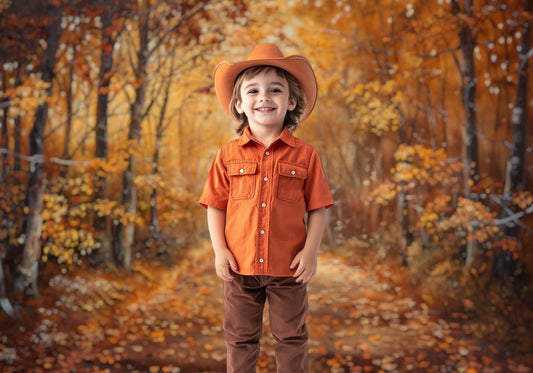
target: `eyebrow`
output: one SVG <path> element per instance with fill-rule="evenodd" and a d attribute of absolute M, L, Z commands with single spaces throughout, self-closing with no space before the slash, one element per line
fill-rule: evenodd
<path fill-rule="evenodd" d="M 287 85 L 284 85 L 283 82 L 279 81 L 268 82 L 269 85 L 274 85 L 279 86 L 283 88 L 287 88 Z M 257 85 L 259 83 L 253 82 L 251 83 L 245 84 L 243 85 L 243 89 L 248 89 L 253 87 Z"/>

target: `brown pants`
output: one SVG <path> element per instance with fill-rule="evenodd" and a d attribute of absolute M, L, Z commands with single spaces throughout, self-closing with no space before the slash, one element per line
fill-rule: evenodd
<path fill-rule="evenodd" d="M 308 334 L 305 322 L 308 306 L 306 284 L 297 283 L 293 277 L 245 276 L 234 274 L 234 280 L 223 284 L 224 293 L 225 311 L 224 329 L 227 352 L 227 373 L 255 373 L 260 351 L 259 341 L 261 335 L 264 303 L 268 298 L 270 323 L 272 334 L 278 343 L 276 349 L 276 364 L 278 373 L 305 373 L 308 369 Z"/>

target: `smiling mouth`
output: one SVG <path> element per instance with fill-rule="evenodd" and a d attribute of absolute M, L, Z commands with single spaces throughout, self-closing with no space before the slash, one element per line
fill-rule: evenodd
<path fill-rule="evenodd" d="M 275 110 L 275 108 L 267 107 L 259 107 L 261 108 L 257 108 L 254 110 L 261 112 L 270 112 Z"/>

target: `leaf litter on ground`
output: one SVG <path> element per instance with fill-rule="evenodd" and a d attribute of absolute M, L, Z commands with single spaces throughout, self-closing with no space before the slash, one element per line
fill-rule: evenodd
<path fill-rule="evenodd" d="M 119 275 L 84 267 L 65 273 L 51 276 L 39 299 L 18 301 L 23 320 L 17 321 L 0 314 L 0 366 L 3 372 L 203 372 L 225 372 L 225 351 L 222 326 L 224 316 L 220 281 L 213 272 L 210 246 L 206 243 L 189 252 L 173 265 L 142 261 L 136 264 L 131 275 Z M 490 318 L 481 317 L 473 301 L 465 300 L 463 308 L 452 312 L 439 307 L 439 294 L 422 294 L 413 287 L 407 270 L 372 257 L 368 250 L 345 248 L 323 252 L 319 258 L 319 273 L 309 285 L 309 332 L 310 372 L 505 372 L 533 372 L 533 345 L 530 325 L 514 325 L 508 320 L 509 316 L 495 313 Z M 275 370 L 275 340 L 270 332 L 266 309 L 258 372 L 271 372 Z"/>

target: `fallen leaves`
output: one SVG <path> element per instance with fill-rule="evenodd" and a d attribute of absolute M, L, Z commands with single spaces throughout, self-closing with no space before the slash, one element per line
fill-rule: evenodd
<path fill-rule="evenodd" d="M 368 339 L 370 342 L 374 342 L 378 340 L 380 337 L 380 335 L 379 334 L 375 334 L 370 336 L 369 335 Z"/>
<path fill-rule="evenodd" d="M 187 258 L 172 268 L 143 268 L 127 279 L 107 274 L 79 273 L 74 276 L 59 275 L 51 279 L 49 291 L 54 297 L 44 295 L 37 307 L 39 317 L 23 335 L 17 334 L 25 348 L 16 347 L 3 329 L 0 333 L 0 365 L 7 364 L 13 372 L 21 372 L 30 364 L 36 364 L 42 372 L 70 372 L 75 366 L 78 372 L 96 373 L 117 371 L 119 366 L 129 371 L 165 373 L 208 371 L 224 371 L 225 351 L 222 326 L 223 314 L 221 286 L 205 256 L 206 251 L 195 258 Z M 320 257 L 320 272 L 309 286 L 310 313 L 308 318 L 310 363 L 312 372 L 352 372 L 363 373 L 413 372 L 417 373 L 455 371 L 459 373 L 494 372 L 531 373 L 532 354 L 520 353 L 497 339 L 487 339 L 506 328 L 496 319 L 491 326 L 474 318 L 477 305 L 468 299 L 464 300 L 464 311 L 442 316 L 431 304 L 439 302 L 434 295 L 413 299 L 390 274 L 383 274 L 385 266 L 366 268 L 346 264 L 339 256 L 329 253 Z M 266 316 L 257 372 L 275 372 L 275 352 L 276 342 L 270 333 L 268 320 Z"/>

